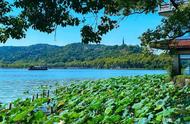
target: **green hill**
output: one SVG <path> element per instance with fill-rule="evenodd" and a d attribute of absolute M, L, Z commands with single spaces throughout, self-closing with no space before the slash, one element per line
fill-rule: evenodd
<path fill-rule="evenodd" d="M 78 43 L 75 43 L 64 46 L 56 46 L 44 44 L 40 44 L 24 47 L 0 47 L 0 67 L 27 67 L 31 65 L 46 65 L 50 67 L 70 67 L 93 68 L 161 68 L 165 67 L 170 59 L 164 55 L 145 55 L 142 53 L 143 49 L 139 46 L 133 46 L 123 45 L 119 46 L 117 45 L 113 46 L 99 45 L 101 44 L 95 45 L 90 45 Z"/>

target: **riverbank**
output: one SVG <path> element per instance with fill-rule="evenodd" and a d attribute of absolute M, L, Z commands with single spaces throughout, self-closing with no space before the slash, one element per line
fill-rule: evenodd
<path fill-rule="evenodd" d="M 100 123 L 119 123 L 123 124 L 138 123 L 189 123 L 190 105 L 189 101 L 190 97 L 189 95 L 190 87 L 185 86 L 182 88 L 176 87 L 173 83 L 166 80 L 168 76 L 162 75 L 154 75 L 150 76 L 146 76 L 124 77 L 116 78 L 112 78 L 104 80 L 90 81 L 85 81 L 81 83 L 77 83 L 64 86 L 59 86 L 52 92 L 53 94 L 49 96 L 46 90 L 40 95 L 34 97 L 31 99 L 13 101 L 12 108 L 6 109 L 8 108 L 1 107 L 0 111 L 0 122 L 11 123 L 52 123 L 56 122 L 67 123 L 89 123 L 93 124 Z M 45 95 L 43 95 L 45 91 Z"/>
<path fill-rule="evenodd" d="M 48 67 L 48 69 L 92 69 L 105 70 L 109 70 L 107 69 L 114 70 L 166 70 L 163 68 L 95 68 L 81 67 Z M 0 67 L 0 69 L 28 69 L 28 67 Z"/>

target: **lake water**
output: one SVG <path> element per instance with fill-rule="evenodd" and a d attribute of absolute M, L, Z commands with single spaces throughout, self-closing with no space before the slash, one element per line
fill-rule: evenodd
<path fill-rule="evenodd" d="M 98 69 L 50 69 L 46 71 L 29 71 L 26 69 L 0 69 L 0 102 L 7 103 L 14 100 L 18 98 L 22 98 L 26 95 L 23 94 L 24 91 L 30 90 L 33 88 L 38 87 L 42 85 L 53 85 L 56 83 L 63 83 L 63 84 L 67 82 L 81 80 L 89 80 L 104 79 L 112 77 L 127 76 L 132 76 L 150 74 L 164 74 L 167 72 L 163 70 L 118 70 Z"/>

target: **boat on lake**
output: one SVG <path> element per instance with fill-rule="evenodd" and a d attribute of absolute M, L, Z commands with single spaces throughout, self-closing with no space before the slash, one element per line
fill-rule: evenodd
<path fill-rule="evenodd" d="M 30 70 L 48 70 L 48 67 L 46 66 L 31 66 L 27 69 Z"/>

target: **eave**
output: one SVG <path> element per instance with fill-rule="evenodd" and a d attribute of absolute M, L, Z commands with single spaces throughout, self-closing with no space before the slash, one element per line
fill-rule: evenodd
<path fill-rule="evenodd" d="M 166 50 L 170 50 L 174 49 L 178 50 L 177 49 L 181 50 L 185 49 L 183 50 L 188 49 L 190 49 L 190 39 L 177 39 L 173 40 L 169 41 L 171 40 L 164 40 L 156 42 L 154 42 L 150 43 L 150 47 L 152 48 Z"/>

